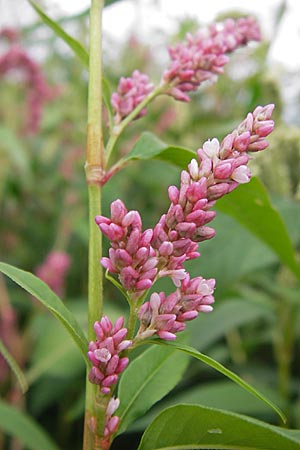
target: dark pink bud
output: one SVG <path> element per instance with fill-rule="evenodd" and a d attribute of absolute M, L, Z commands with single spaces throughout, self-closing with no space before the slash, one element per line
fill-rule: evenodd
<path fill-rule="evenodd" d="M 261 151 L 265 149 L 269 146 L 269 142 L 268 142 L 262 138 L 261 138 L 255 142 L 251 143 L 248 148 L 248 151 L 256 152 L 257 151 Z"/>
<path fill-rule="evenodd" d="M 109 434 L 113 434 L 117 431 L 120 420 L 121 419 L 117 416 L 113 416 L 108 422 L 107 425 L 106 425 L 109 431 Z"/>
<path fill-rule="evenodd" d="M 105 236 L 112 241 L 114 241 L 118 240 L 122 238 L 124 234 L 124 232 L 123 228 L 113 223 L 112 223 L 109 225 L 100 222 L 99 227 Z"/>
<path fill-rule="evenodd" d="M 190 311 L 185 312 L 178 317 L 178 320 L 183 322 L 186 321 L 194 320 L 198 315 L 198 312 L 194 310 Z"/>
<path fill-rule="evenodd" d="M 203 240 L 208 240 L 214 237 L 216 233 L 214 229 L 210 227 L 203 226 L 198 228 L 197 229 L 194 236 L 194 240 L 198 242 L 205 241 Z"/>
<path fill-rule="evenodd" d="M 137 211 L 129 211 L 124 217 L 122 221 L 122 223 L 123 227 L 127 227 L 131 225 L 131 226 L 136 227 L 139 229 L 141 229 L 142 224 L 140 215 L 139 214 Z"/>
<path fill-rule="evenodd" d="M 131 256 L 126 250 L 122 249 L 117 249 L 115 252 L 115 256 L 116 262 L 118 259 L 120 263 L 124 266 L 124 265 L 127 266 L 132 264 L 132 260 L 133 261 Z"/>
<path fill-rule="evenodd" d="M 115 375 L 110 375 L 104 378 L 101 383 L 103 387 L 108 387 L 112 386 L 112 385 L 117 383 L 118 379 L 118 376 L 114 374 Z"/>
<path fill-rule="evenodd" d="M 115 273 L 119 272 L 114 268 L 114 267 L 110 259 L 106 257 L 102 257 L 100 261 L 102 266 L 110 272 Z"/>
<path fill-rule="evenodd" d="M 150 243 L 152 239 L 153 235 L 153 230 L 151 229 L 146 229 L 142 234 L 140 240 L 140 245 L 143 246 L 147 247 Z"/>
<path fill-rule="evenodd" d="M 121 328 L 121 329 L 114 333 L 113 336 L 114 345 L 117 346 L 121 343 L 127 334 L 127 328 Z"/>
<path fill-rule="evenodd" d="M 110 206 L 111 212 L 111 221 L 121 224 L 124 217 L 127 213 L 127 210 L 124 204 L 121 200 L 117 200 L 111 203 L 111 208 Z"/>
<path fill-rule="evenodd" d="M 267 136 L 273 131 L 274 127 L 274 121 L 272 120 L 266 120 L 268 121 L 263 121 L 258 123 L 258 125 L 255 129 L 256 134 L 261 137 L 265 137 Z"/>
<path fill-rule="evenodd" d="M 137 282 L 135 286 L 137 290 L 139 290 L 143 291 L 151 288 L 153 284 L 153 281 L 151 279 L 147 278 L 143 279 L 141 279 L 141 280 Z"/>
<path fill-rule="evenodd" d="M 208 196 L 209 200 L 215 200 L 220 198 L 224 195 L 228 193 L 228 183 L 219 183 L 208 188 Z"/>
<path fill-rule="evenodd" d="M 114 355 L 110 360 L 107 365 L 106 368 L 106 374 L 109 375 L 113 375 L 118 366 L 119 362 L 119 357 L 118 355 Z"/>
<path fill-rule="evenodd" d="M 113 325 L 112 333 L 114 334 L 114 338 L 115 338 L 115 334 L 123 328 L 124 322 L 124 317 L 120 316 L 122 317 L 119 317 L 116 321 L 114 327 Z"/>
<path fill-rule="evenodd" d="M 163 256 L 170 256 L 172 254 L 173 250 L 173 244 L 171 242 L 165 241 L 167 242 L 163 242 L 159 248 L 159 253 Z"/>
<path fill-rule="evenodd" d="M 126 357 L 124 357 L 119 360 L 119 364 L 115 372 L 115 373 L 119 374 L 119 373 L 123 372 L 128 365 L 129 363 L 129 359 Z"/>
<path fill-rule="evenodd" d="M 229 178 L 233 170 L 232 164 L 229 162 L 225 160 L 223 161 L 221 161 L 214 169 L 214 174 L 215 178 L 220 179 L 225 179 Z"/>
<path fill-rule="evenodd" d="M 190 100 L 189 96 L 184 93 L 181 89 L 174 87 L 170 90 L 170 95 L 176 100 L 186 102 L 190 102 Z"/>
<path fill-rule="evenodd" d="M 99 215 L 95 217 L 95 221 L 97 225 L 101 225 L 99 224 L 104 223 L 108 225 L 111 223 L 111 220 L 109 219 L 104 216 L 101 216 Z"/>
<path fill-rule="evenodd" d="M 118 346 L 118 352 L 120 352 L 128 348 L 132 345 L 132 341 L 130 340 L 125 340 L 121 342 Z"/>
<path fill-rule="evenodd" d="M 234 148 L 240 152 L 242 152 L 247 151 L 250 141 L 250 136 L 251 136 L 249 131 L 246 131 L 244 132 L 235 138 L 234 143 Z"/>
<path fill-rule="evenodd" d="M 191 236 L 194 232 L 196 228 L 196 224 L 192 222 L 182 222 L 176 225 L 176 229 L 179 233 L 181 237 L 191 237 Z"/>

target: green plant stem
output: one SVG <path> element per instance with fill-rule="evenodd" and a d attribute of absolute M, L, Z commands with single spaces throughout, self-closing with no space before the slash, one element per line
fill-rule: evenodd
<path fill-rule="evenodd" d="M 120 136 L 129 123 L 136 118 L 139 113 L 152 101 L 159 95 L 164 93 L 166 89 L 166 85 L 162 85 L 155 88 L 136 108 L 122 121 L 112 129 L 112 132 L 106 146 L 106 160 L 108 164 L 111 157 L 115 148 L 115 146 Z"/>
<path fill-rule="evenodd" d="M 85 166 L 89 200 L 89 246 L 88 299 L 88 340 L 94 340 L 93 323 L 101 318 L 103 298 L 102 291 L 102 271 L 99 262 L 102 252 L 102 237 L 94 221 L 95 216 L 101 214 L 101 181 L 104 171 L 104 154 L 102 130 L 102 49 L 101 42 L 103 0 L 92 0 L 90 12 L 90 47 L 89 70 L 88 111 L 86 164 Z M 103 402 L 97 386 L 89 382 L 87 377 L 86 390 L 86 397 L 83 450 L 101 450 L 101 436 L 104 430 L 105 410 L 105 404 L 102 408 Z"/>

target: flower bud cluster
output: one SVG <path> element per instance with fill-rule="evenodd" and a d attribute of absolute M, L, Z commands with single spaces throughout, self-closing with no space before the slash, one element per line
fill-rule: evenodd
<path fill-rule="evenodd" d="M 50 88 L 38 64 L 31 58 L 27 52 L 15 43 L 7 52 L 0 56 L 0 77 L 2 77 L 12 70 L 19 70 L 24 76 L 25 84 L 28 91 L 27 96 L 28 118 L 26 129 L 31 133 L 35 133 L 38 131 L 41 119 L 43 106 L 45 102 L 52 98 L 56 91 Z"/>
<path fill-rule="evenodd" d="M 145 74 L 141 73 L 137 70 L 135 70 L 130 77 L 126 78 L 122 77 L 121 78 L 118 85 L 117 92 L 113 93 L 111 97 L 111 102 L 112 106 L 115 111 L 114 119 L 116 124 L 117 124 L 124 118 L 130 114 L 144 99 L 154 88 L 154 85 L 149 81 L 149 77 Z M 142 117 L 146 114 L 146 110 L 144 107 L 139 113 L 136 118 Z"/>
<path fill-rule="evenodd" d="M 250 40 L 259 41 L 261 37 L 259 28 L 254 18 L 250 17 L 236 19 L 227 19 L 224 23 L 214 24 L 207 28 L 201 29 L 193 36 L 189 32 L 186 36 L 186 42 L 180 43 L 168 50 L 172 61 L 169 67 L 163 74 L 163 83 L 170 86 L 168 94 L 180 101 L 189 102 L 190 99 L 187 93 L 192 91 L 196 91 L 201 83 L 206 80 L 211 79 L 217 75 L 223 73 L 223 67 L 229 60 L 226 54 L 232 52 L 239 47 L 247 44 Z"/>
<path fill-rule="evenodd" d="M 120 282 L 127 291 L 130 292 L 131 297 L 138 298 L 148 289 L 152 286 L 155 277 L 157 273 L 156 267 L 158 262 L 155 251 L 151 247 L 150 243 L 153 236 L 153 230 L 149 229 L 142 232 L 142 223 L 140 215 L 137 211 L 128 211 L 121 200 L 116 200 L 111 205 L 111 219 L 101 216 L 97 216 L 95 220 L 103 234 L 109 238 L 111 242 L 111 247 L 109 251 L 109 258 L 104 257 L 101 260 L 102 265 L 112 273 L 118 273 Z"/>
<path fill-rule="evenodd" d="M 51 251 L 47 256 L 45 260 L 42 264 L 37 267 L 35 272 L 38 277 L 49 285 L 49 286 L 56 294 L 60 296 L 63 294 L 66 275 L 71 263 L 70 256 L 66 253 L 62 251 Z"/>
<path fill-rule="evenodd" d="M 124 322 L 124 318 L 120 317 L 113 326 L 107 316 L 103 316 L 100 321 L 95 322 L 94 327 L 96 335 L 96 341 L 91 341 L 89 344 L 88 356 L 93 365 L 89 373 L 89 378 L 90 382 L 99 385 L 100 389 L 103 394 L 109 394 L 111 391 L 111 387 L 117 383 L 119 374 L 127 367 L 129 361 L 127 357 L 121 357 L 120 353 L 132 345 L 132 340 L 125 340 L 127 333 L 127 329 L 123 328 Z"/>
<path fill-rule="evenodd" d="M 175 292 L 167 296 L 162 292 L 158 294 L 156 292 L 152 294 L 149 301 L 143 304 L 139 311 L 140 327 L 139 331 L 137 335 L 137 339 L 144 339 L 156 334 L 162 339 L 168 340 L 172 340 L 176 339 L 176 333 L 185 330 L 185 322 L 196 318 L 199 312 L 209 312 L 213 309 L 211 305 L 214 301 L 213 293 L 215 285 L 215 279 L 209 279 L 207 280 L 201 277 L 191 279 L 187 273 L 180 286 Z"/>

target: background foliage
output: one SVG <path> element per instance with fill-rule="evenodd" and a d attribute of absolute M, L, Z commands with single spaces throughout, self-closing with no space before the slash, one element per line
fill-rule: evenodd
<path fill-rule="evenodd" d="M 252 167 L 269 191 L 273 211 L 271 221 L 275 227 L 270 236 L 270 216 L 258 212 L 250 200 L 261 193 L 255 182 L 244 188 L 250 199 L 239 191 L 230 199 L 221 202 L 214 225 L 217 231 L 216 238 L 199 246 L 202 256 L 199 263 L 191 262 L 189 268 L 193 276 L 215 277 L 217 281 L 215 312 L 203 316 L 189 326 L 189 339 L 200 352 L 204 351 L 253 384 L 284 410 L 290 428 L 300 428 L 299 351 L 299 324 L 300 315 L 298 266 L 295 261 L 300 239 L 299 179 L 300 175 L 300 131 L 296 125 L 286 125 L 282 119 L 282 101 L 279 81 L 265 62 L 271 43 L 265 42 L 257 46 L 241 50 L 233 57 L 225 73 L 217 83 L 200 90 L 189 105 L 178 104 L 168 98 L 159 98 L 151 106 L 146 117 L 132 124 L 119 142 L 119 156 L 127 155 L 143 130 L 153 131 L 167 144 L 198 149 L 207 138 L 223 136 L 238 124 L 244 116 L 258 104 L 276 103 L 276 129 L 269 150 L 258 157 Z M 64 300 L 81 325 L 85 325 L 87 281 L 87 197 L 83 172 L 84 161 L 87 79 L 84 66 L 57 41 L 53 34 L 48 34 L 42 45 L 46 50 L 39 62 L 50 86 L 57 88 L 57 94 L 45 104 L 40 128 L 37 134 L 28 134 L 24 128 L 27 112 L 24 101 L 26 86 L 15 76 L 1 77 L 0 134 L 0 185 L 1 229 L 0 252 L 3 261 L 33 272 L 52 249 L 65 250 L 71 257 L 72 264 L 65 283 Z M 25 413 L 19 423 L 31 416 L 45 428 L 61 448 L 81 449 L 84 399 L 85 368 L 80 356 L 64 330 L 32 299 L 7 279 L 1 278 L 0 336 L 24 372 L 30 387 L 26 397 L 22 396 L 12 374 L 1 365 L 1 398 Z M 278 418 L 267 406 L 204 365 L 177 354 L 169 357 L 161 369 L 161 380 L 175 365 L 181 368 L 170 384 L 171 392 L 166 396 L 157 392 L 157 402 L 141 420 L 133 412 L 131 418 L 123 411 L 123 423 L 130 425 L 128 434 L 119 436 L 115 445 L 133 449 L 138 437 L 154 417 L 166 407 L 181 403 L 203 405 L 202 418 L 206 407 L 221 408 L 234 413 L 242 413 L 278 425 Z M 104 186 L 104 214 L 108 213 L 110 202 L 120 196 L 129 208 L 141 211 L 145 227 L 153 226 L 168 206 L 167 187 L 178 182 L 180 170 L 178 166 L 154 160 L 133 161 Z M 151 45 L 142 44 L 133 34 L 121 49 L 110 48 L 105 54 L 105 76 L 114 90 L 121 75 L 128 76 L 137 67 L 158 81 L 162 70 L 161 62 L 152 54 Z M 123 300 L 114 286 L 105 282 L 106 309 L 112 319 L 126 312 Z M 20 31 L 20 45 L 34 56 L 36 36 L 42 26 L 37 24 Z M 68 19 L 79 38 L 85 36 L 87 28 L 86 14 Z M 187 29 L 196 29 L 200 24 L 182 21 L 171 41 L 179 40 Z M 3 434 L 0 438 L 0 447 L 13 449 L 14 440 Z M 13 318 L 8 340 L 3 324 L 9 311 Z M 0 418 L 10 414 L 7 406 L 0 401 Z M 40 443 L 45 438 L 41 435 L 38 449 L 55 449 L 55 445 Z M 165 361 L 164 355 L 154 348 L 147 351 L 156 353 L 157 361 Z M 140 449 L 148 449 L 146 434 Z M 222 418 L 226 427 L 231 415 Z M 158 390 L 158 382 L 147 388 Z M 3 53 L 10 45 L 3 41 Z M 249 216 L 246 224 L 243 220 L 246 211 Z M 181 382 L 174 388 L 177 381 L 184 372 Z M 164 290 L 169 288 L 161 281 Z"/>

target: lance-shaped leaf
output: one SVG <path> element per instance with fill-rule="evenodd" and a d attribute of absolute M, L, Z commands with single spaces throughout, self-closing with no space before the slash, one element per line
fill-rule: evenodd
<path fill-rule="evenodd" d="M 268 399 L 261 393 L 249 384 L 234 373 L 212 358 L 204 354 L 199 352 L 193 348 L 184 344 L 173 342 L 163 341 L 158 339 L 154 340 L 144 341 L 147 343 L 155 344 L 172 347 L 193 357 L 203 362 L 214 369 L 221 373 L 233 381 L 253 395 L 261 400 L 271 407 L 281 418 L 285 423 L 286 419 L 283 413 L 273 402 Z"/>
<path fill-rule="evenodd" d="M 0 271 L 11 279 L 30 294 L 37 298 L 64 326 L 80 350 L 85 361 L 88 364 L 87 354 L 88 342 L 81 327 L 76 320 L 74 316 L 59 298 L 48 286 L 48 285 L 32 274 L 5 263 L 0 263 Z"/>
<path fill-rule="evenodd" d="M 0 400 L 0 429 L 3 433 L 16 438 L 29 450 L 60 450 L 57 446 L 41 427 L 33 421 L 33 419 L 24 413 Z"/>
<path fill-rule="evenodd" d="M 220 410 L 194 405 L 178 405 L 167 409 L 158 416 L 146 430 L 143 436 L 138 450 L 194 450 L 198 449 L 247 450 L 300 450 L 300 444 L 297 438 L 278 427 L 272 426 L 263 422 L 244 416 Z"/>
<path fill-rule="evenodd" d="M 28 384 L 24 374 L 18 364 L 8 350 L 0 338 L 0 352 L 6 361 L 8 365 L 14 373 L 20 385 L 22 392 L 25 393 L 28 389 Z"/>
<path fill-rule="evenodd" d="M 79 41 L 78 41 L 65 32 L 58 23 L 45 14 L 37 4 L 33 1 L 29 0 L 29 2 L 45 24 L 53 30 L 55 34 L 61 38 L 73 51 L 83 64 L 88 68 L 89 64 L 89 56 L 86 50 Z"/>
<path fill-rule="evenodd" d="M 189 149 L 176 146 L 169 146 L 158 138 L 153 134 L 149 132 L 144 132 L 138 140 L 132 149 L 120 162 L 126 163 L 132 160 L 137 160 L 158 159 L 173 164 L 185 169 L 192 159 L 196 157 L 196 153 Z"/>
<path fill-rule="evenodd" d="M 240 186 L 233 192 L 219 200 L 216 205 L 218 209 L 232 216 L 246 227 L 273 250 L 283 264 L 287 265 L 299 278 L 300 275 L 300 267 L 296 260 L 292 243 L 285 224 L 279 212 L 275 209 L 271 203 L 267 192 L 260 180 L 254 177 L 249 184 Z"/>

